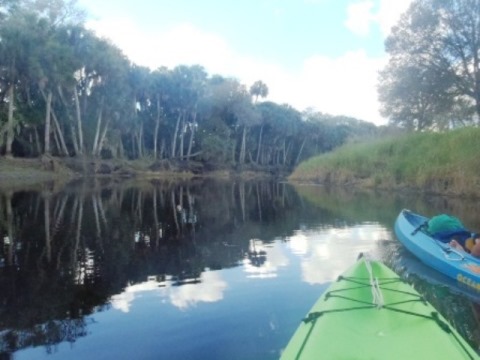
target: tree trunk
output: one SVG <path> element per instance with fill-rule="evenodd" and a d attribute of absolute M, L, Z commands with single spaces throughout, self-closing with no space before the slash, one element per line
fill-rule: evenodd
<path fill-rule="evenodd" d="M 143 158 L 143 122 L 141 122 L 140 127 L 137 134 L 137 140 L 138 154 L 138 158 Z"/>
<path fill-rule="evenodd" d="M 38 131 L 38 130 L 35 126 L 34 131 L 36 146 L 37 154 L 40 155 L 42 151 L 41 150 L 40 137 Z"/>
<path fill-rule="evenodd" d="M 51 111 L 52 93 L 53 92 L 49 91 L 47 96 L 46 103 L 46 109 L 45 124 L 44 145 L 44 154 L 49 156 L 51 152 L 50 147 L 50 138 L 51 116 Z"/>
<path fill-rule="evenodd" d="M 14 88 L 14 84 L 12 83 L 9 88 L 8 91 L 8 122 L 7 131 L 6 152 L 6 156 L 11 156 L 12 154 L 12 145 L 14 137 L 14 120 L 13 116 L 14 106 L 15 99 L 14 98 L 15 93 Z"/>
<path fill-rule="evenodd" d="M 138 157 L 139 159 L 143 157 L 143 122 L 140 120 L 138 118 L 137 100 L 135 95 L 133 98 L 133 122 L 135 127 L 134 130 L 135 137 L 137 138 L 137 151 Z M 140 121 L 140 124 L 137 122 Z"/>
<path fill-rule="evenodd" d="M 64 137 L 54 110 L 50 105 L 50 111 L 52 120 L 53 118 L 55 140 L 57 144 L 57 148 L 59 149 L 59 153 L 63 155 L 68 156 L 69 155 L 67 147 L 65 142 Z M 44 89 L 40 89 L 41 94 L 45 102 L 49 101 L 43 90 Z M 59 92 L 61 100 L 64 104 L 66 108 L 66 105 L 63 99 L 62 93 L 60 87 L 58 90 Z M 53 98 L 53 96 L 52 92 L 49 93 L 51 94 Z M 51 103 L 52 100 L 50 98 L 50 103 Z"/>
<path fill-rule="evenodd" d="M 62 150 L 60 144 L 60 143 L 57 132 L 56 132 L 54 128 L 52 132 L 53 134 L 54 144 L 55 144 L 57 151 L 57 152 L 60 156 L 62 154 Z"/>
<path fill-rule="evenodd" d="M 65 99 L 62 88 L 59 84 L 57 87 L 57 91 L 59 95 L 60 100 L 65 110 L 66 115 L 68 119 L 69 127 L 72 135 L 71 135 L 74 148 L 74 153 L 78 155 L 78 147 L 75 128 L 74 125 L 74 121 L 71 115 L 69 105 Z M 57 130 L 59 131 L 59 135 L 61 139 L 63 151 L 66 156 L 68 156 L 68 150 L 67 146 L 63 146 L 65 144 L 64 135 L 60 132 L 61 128 L 59 125 L 58 119 L 54 111 L 52 112 L 54 119 L 57 124 Z"/>
<path fill-rule="evenodd" d="M 98 149 L 98 145 L 100 134 L 102 118 L 103 110 L 103 103 L 104 99 L 102 97 L 100 107 L 97 119 L 97 125 L 94 140 L 92 150 L 92 155 L 95 156 L 96 156 Z"/>
<path fill-rule="evenodd" d="M 256 161 L 254 161 L 258 164 L 259 163 L 261 148 L 262 136 L 263 134 L 264 124 L 262 124 L 260 131 L 258 143 L 257 152 Z"/>
<path fill-rule="evenodd" d="M 53 109 L 51 111 L 52 117 L 55 127 L 56 132 L 57 132 L 60 144 L 60 148 L 62 155 L 66 156 L 70 155 L 69 154 L 65 141 L 62 130 L 61 129 L 57 118 L 55 113 Z"/>
<path fill-rule="evenodd" d="M 187 159 L 190 157 L 193 145 L 194 137 L 195 133 L 196 123 L 197 112 L 194 112 L 193 117 L 193 121 L 192 121 L 190 137 L 189 142 L 187 154 Z"/>
<path fill-rule="evenodd" d="M 174 133 L 172 138 L 172 142 L 171 157 L 174 158 L 176 153 L 176 143 L 178 131 L 179 126 L 181 117 L 182 117 L 182 112 L 179 112 Z"/>
<path fill-rule="evenodd" d="M 235 154 L 236 154 L 237 143 L 237 139 L 235 138 L 237 138 L 235 135 L 231 149 L 232 151 L 231 155 L 232 163 L 234 163 L 236 162 L 236 158 Z"/>
<path fill-rule="evenodd" d="M 298 153 L 294 164 L 295 166 L 299 163 L 302 152 L 307 139 L 305 138 L 304 138 L 301 145 Z"/>
<path fill-rule="evenodd" d="M 75 154 L 77 155 L 80 154 L 79 146 L 77 140 L 77 136 L 76 129 L 74 125 L 71 125 L 72 140 Z"/>
<path fill-rule="evenodd" d="M 157 159 L 158 155 L 157 153 L 158 141 L 158 134 L 160 125 L 161 113 L 160 101 L 160 97 L 161 96 L 157 95 L 157 114 L 155 123 L 154 136 L 154 159 Z"/>
<path fill-rule="evenodd" d="M 74 120 L 71 115 L 70 109 L 69 105 L 65 99 L 62 87 L 58 85 L 57 89 L 59 96 L 64 108 L 68 118 L 69 123 L 69 127 L 72 135 L 71 136 L 75 155 L 79 154 L 79 149 Z M 68 156 L 68 150 L 66 146 L 63 148 L 63 152 Z M 58 119 L 59 118 L 55 119 L 56 115 L 55 112 L 52 112 L 55 121 L 58 123 Z M 63 135 L 60 135 L 62 139 L 62 148 L 65 143 Z M 57 130 L 60 130 L 60 128 L 57 124 Z"/>
<path fill-rule="evenodd" d="M 185 118 L 186 116 L 184 112 L 184 116 L 182 118 L 180 129 L 180 150 L 179 155 L 180 153 L 180 159 L 183 159 L 184 155 L 184 137 L 186 128 L 185 125 L 186 120 Z"/>
<path fill-rule="evenodd" d="M 286 147 L 285 149 L 285 142 L 284 145 L 284 152 L 283 161 L 283 165 L 286 165 L 287 160 L 288 156 L 288 154 L 290 151 L 292 147 L 292 142 L 294 141 L 290 141 Z"/>
<path fill-rule="evenodd" d="M 136 142 L 136 137 L 133 131 L 131 134 L 131 139 L 132 143 L 131 148 L 132 152 L 132 156 L 133 158 L 137 158 L 136 149 L 137 148 L 135 144 Z"/>
<path fill-rule="evenodd" d="M 242 164 L 245 162 L 246 144 L 246 125 L 244 125 L 243 129 L 241 147 L 239 157 L 239 163 Z"/>
<path fill-rule="evenodd" d="M 110 119 L 108 119 L 106 123 L 101 136 L 100 139 L 97 149 L 97 156 L 100 155 L 103 148 L 103 143 L 104 145 L 106 135 L 109 125 Z"/>
<path fill-rule="evenodd" d="M 78 92 L 76 86 L 74 86 L 74 95 L 76 111 L 77 126 L 78 132 L 78 154 L 83 154 L 84 149 L 83 138 L 82 124 L 81 117 L 80 105 L 79 101 Z"/>
<path fill-rule="evenodd" d="M 164 154 L 166 154 L 166 150 L 165 147 L 166 149 L 165 139 L 163 138 L 161 143 L 159 155 L 160 159 L 163 159 L 164 158 Z"/>

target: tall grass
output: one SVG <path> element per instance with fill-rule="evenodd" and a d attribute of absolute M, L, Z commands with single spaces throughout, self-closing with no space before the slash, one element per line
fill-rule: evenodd
<path fill-rule="evenodd" d="M 411 188 L 438 193 L 448 193 L 462 195 L 480 194 L 480 128 L 466 128 L 444 133 L 419 133 L 404 135 L 399 137 L 378 140 L 373 142 L 347 145 L 331 153 L 312 158 L 299 165 L 290 177 L 292 181 L 341 184 L 354 184 L 366 187 L 389 188 Z"/>

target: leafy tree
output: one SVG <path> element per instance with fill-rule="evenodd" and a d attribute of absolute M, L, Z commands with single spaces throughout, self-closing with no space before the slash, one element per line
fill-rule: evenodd
<path fill-rule="evenodd" d="M 197 116 L 198 100 L 202 97 L 206 83 L 207 75 L 203 67 L 197 65 L 189 67 L 182 65 L 174 68 L 171 75 L 172 95 L 170 101 L 174 103 L 174 108 L 176 109 L 177 117 L 171 141 L 171 156 L 183 158 L 185 147 L 184 139 L 187 132 L 191 132 L 187 157 L 190 155 L 192 145 L 197 124 Z M 177 146 L 177 140 L 181 141 Z"/>
<path fill-rule="evenodd" d="M 122 129 L 127 132 L 130 128 L 131 112 L 131 92 L 129 92 L 128 82 L 127 78 L 130 67 L 130 63 L 121 51 L 115 46 L 104 40 L 97 39 L 91 44 L 94 48 L 88 65 L 89 69 L 87 70 L 90 75 L 89 83 L 85 94 L 88 98 L 89 102 L 86 110 L 86 114 L 88 121 L 85 127 L 88 131 L 85 140 L 91 148 L 91 154 L 94 156 L 99 156 L 108 140 L 108 136 L 112 134 L 112 128 Z"/>
<path fill-rule="evenodd" d="M 30 55 L 27 51 L 32 44 L 32 34 L 30 25 L 36 21 L 34 15 L 25 9 L 20 2 L 16 4 L 9 2 L 5 2 L 4 12 L 2 14 L 3 19 L 0 23 L 0 61 L 2 99 L 4 100 L 2 105 L 7 105 L 7 121 L 0 129 L 0 145 L 5 144 L 5 152 L 8 156 L 12 154 L 12 145 L 14 138 L 14 129 L 19 126 L 19 117 L 14 115 L 14 110 L 16 107 L 16 93 L 20 85 L 19 81 L 21 76 L 21 72 L 26 70 L 30 61 Z"/>
<path fill-rule="evenodd" d="M 391 122 L 416 130 L 445 126 L 445 122 L 456 120 L 466 123 L 471 123 L 477 121 L 473 117 L 456 119 L 457 116 L 467 117 L 472 113 L 469 109 L 475 110 L 477 120 L 480 115 L 480 42 L 480 0 L 453 0 L 449 1 L 439 0 L 415 0 L 394 29 L 386 42 L 386 49 L 390 56 L 389 64 L 380 76 L 381 83 L 379 87 L 380 99 L 383 105 L 382 114 L 390 117 Z"/>
<path fill-rule="evenodd" d="M 136 157 L 141 158 L 144 156 L 144 128 L 143 113 L 145 113 L 149 104 L 148 93 L 149 89 L 150 73 L 149 68 L 137 66 L 134 64 L 129 67 L 127 75 L 127 90 L 130 94 L 130 101 L 131 107 L 130 116 L 130 126 L 132 127 L 133 143 L 136 143 Z M 131 150 L 135 153 L 135 147 Z"/>
<path fill-rule="evenodd" d="M 261 146 L 260 163 L 272 165 L 287 165 L 287 159 L 291 158 L 293 153 L 293 148 L 299 130 L 303 125 L 300 112 L 288 105 L 281 105 L 271 102 L 265 102 L 257 105 L 262 115 L 262 124 L 265 128 L 264 140 Z"/>
<path fill-rule="evenodd" d="M 241 131 L 240 137 L 243 137 L 244 124 L 239 124 L 239 119 L 247 121 L 248 113 L 249 99 L 247 99 L 245 87 L 235 79 L 218 76 L 214 76 L 208 81 L 204 98 L 201 104 L 202 110 L 204 114 L 206 128 L 203 135 L 203 142 L 208 138 L 222 140 L 224 145 L 225 154 L 229 154 L 228 158 L 228 162 L 232 164 L 236 162 L 236 152 L 238 141 L 237 136 L 237 131 Z M 218 144 L 218 140 L 213 141 Z"/>

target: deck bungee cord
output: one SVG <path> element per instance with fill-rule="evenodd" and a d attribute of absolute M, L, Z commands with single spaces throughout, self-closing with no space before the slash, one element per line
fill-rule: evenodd
<path fill-rule="evenodd" d="M 381 262 L 361 255 L 355 264 L 345 271 L 330 284 L 303 319 L 281 355 L 281 360 L 325 358 L 330 359 L 342 358 L 349 359 L 413 359 L 418 360 L 428 358 L 451 360 L 480 359 L 478 353 L 436 309 L 404 279 Z M 346 347 L 337 339 L 348 339 L 350 346 Z M 400 346 L 408 343 L 412 346 Z"/>
<path fill-rule="evenodd" d="M 370 264 L 366 262 L 367 268 L 369 272 L 369 278 L 357 277 L 351 277 L 339 276 L 336 282 L 345 281 L 360 285 L 362 285 L 329 291 L 325 295 L 325 302 L 331 298 L 341 298 L 356 303 L 364 304 L 367 306 L 355 306 L 343 308 L 311 312 L 302 321 L 306 324 L 311 323 L 312 325 L 309 334 L 315 325 L 316 321 L 322 316 L 326 314 L 358 310 L 379 309 L 388 310 L 425 319 L 432 320 L 444 331 L 453 337 L 470 359 L 475 359 L 466 348 L 452 329 L 449 324 L 440 319 L 438 312 L 434 311 L 427 315 L 402 309 L 396 308 L 396 306 L 412 302 L 421 302 L 427 305 L 427 301 L 419 294 L 389 288 L 384 286 L 398 282 L 407 283 L 399 278 L 383 278 L 373 277 L 373 273 Z M 369 287 L 372 289 L 372 301 L 368 302 L 337 294 L 339 293 L 359 289 Z M 383 299 L 382 290 L 413 296 L 413 299 L 395 302 L 388 304 L 384 304 Z"/>

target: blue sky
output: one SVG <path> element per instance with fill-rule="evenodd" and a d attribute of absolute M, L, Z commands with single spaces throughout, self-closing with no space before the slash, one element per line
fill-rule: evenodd
<path fill-rule="evenodd" d="M 98 35 L 110 38 L 135 63 L 155 68 L 162 66 L 172 67 L 182 64 L 190 65 L 197 64 L 204 66 L 208 73 L 235 77 L 248 87 L 256 80 L 263 80 L 269 88 L 268 100 L 289 104 L 301 111 L 308 107 L 335 115 L 347 115 L 384 125 L 387 120 L 380 117 L 376 89 L 378 72 L 385 64 L 387 60 L 384 50 L 384 40 L 390 29 L 398 20 L 401 13 L 406 10 L 411 0 L 170 0 L 78 0 L 78 4 L 89 12 L 88 26 L 96 31 Z"/>

